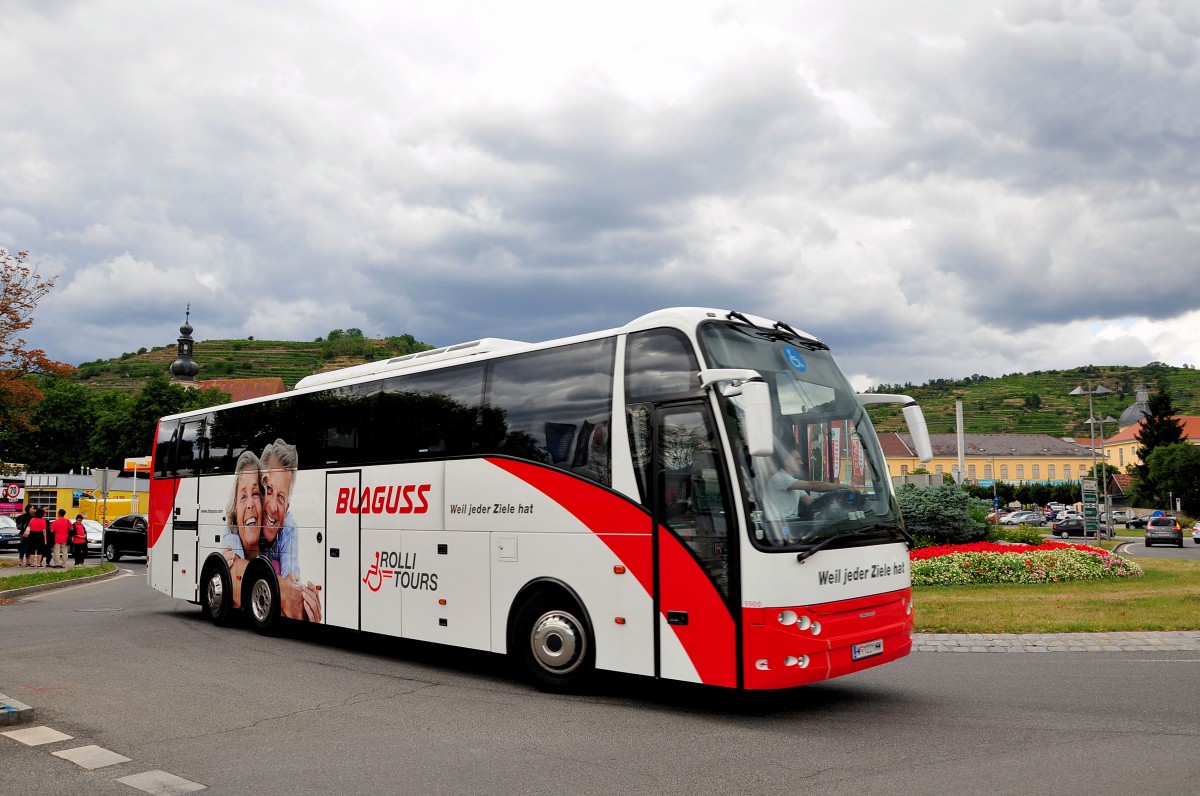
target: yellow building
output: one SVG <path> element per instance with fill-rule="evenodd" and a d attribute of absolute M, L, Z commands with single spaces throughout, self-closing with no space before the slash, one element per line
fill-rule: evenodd
<path fill-rule="evenodd" d="M 79 513 L 87 519 L 94 519 L 104 523 L 124 514 L 144 512 L 149 503 L 148 496 L 149 480 L 144 474 L 136 479 L 126 476 L 117 476 L 109 486 L 107 505 L 96 486 L 95 478 L 91 475 L 63 474 L 28 474 L 25 478 L 22 500 L 24 504 L 44 508 L 47 517 L 56 517 L 58 509 L 64 509 L 72 520 Z"/>
<path fill-rule="evenodd" d="M 1090 445 L 1039 434 L 964 434 L 964 480 L 986 486 L 996 480 L 1011 484 L 1036 483 L 1052 484 L 1076 482 L 1092 470 L 1093 454 Z M 880 437 L 891 477 L 908 475 L 920 467 L 933 474 L 956 474 L 959 468 L 957 434 L 930 434 L 934 458 L 925 464 L 920 461 L 913 447 L 910 434 L 905 433 L 884 433 Z"/>
<path fill-rule="evenodd" d="M 1128 466 L 1142 464 L 1137 452 L 1141 446 L 1135 436 L 1140 433 L 1142 422 L 1138 423 L 1122 428 L 1118 433 L 1103 440 L 1103 454 L 1111 465 L 1123 473 Z M 1177 416 L 1183 427 L 1182 441 L 1195 445 L 1200 445 L 1200 416 Z"/>

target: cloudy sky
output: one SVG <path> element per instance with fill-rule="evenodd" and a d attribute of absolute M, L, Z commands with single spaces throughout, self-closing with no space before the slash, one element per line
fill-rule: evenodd
<path fill-rule="evenodd" d="M 8 0 L 0 30 L 0 247 L 25 251 L 58 285 L 41 303 L 29 341 L 70 364 L 174 342 L 188 302 L 197 341 L 230 337 L 311 340 L 336 328 L 361 328 L 369 337 L 408 333 L 435 346 L 490 336 L 535 341 L 616 326 L 655 308 L 682 305 L 727 307 L 783 320 L 825 338 L 857 385 L 1093 365 L 1200 362 L 1200 0 L 725 2 L 702 0 L 439 2 Z"/>

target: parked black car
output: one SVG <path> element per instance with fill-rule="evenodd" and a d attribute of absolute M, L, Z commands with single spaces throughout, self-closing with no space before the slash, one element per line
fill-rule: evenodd
<path fill-rule="evenodd" d="M 1071 536 L 1075 536 L 1086 537 L 1086 527 L 1083 519 L 1066 519 L 1053 523 L 1052 530 L 1054 535 L 1065 539 Z"/>
<path fill-rule="evenodd" d="M 1141 529 L 1146 527 L 1148 517 L 1135 517 L 1125 521 L 1125 529 Z"/>
<path fill-rule="evenodd" d="M 117 561 L 124 555 L 147 557 L 147 543 L 148 517 L 144 514 L 131 514 L 116 518 L 104 529 L 103 542 L 103 551 L 105 559 L 109 561 Z"/>

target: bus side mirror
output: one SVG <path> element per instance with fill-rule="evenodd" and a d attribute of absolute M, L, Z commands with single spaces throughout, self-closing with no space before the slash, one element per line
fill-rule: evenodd
<path fill-rule="evenodd" d="M 904 406 L 902 411 L 914 443 L 920 462 L 928 462 L 933 458 L 930 438 L 922 408 L 914 402 Z"/>
<path fill-rule="evenodd" d="M 921 462 L 928 462 L 933 458 L 931 442 L 925 418 L 919 404 L 908 395 L 869 393 L 858 393 L 860 404 L 899 403 L 903 405 L 902 412 L 910 432 L 915 449 Z"/>
<path fill-rule="evenodd" d="M 751 456 L 763 457 L 772 455 L 774 447 L 773 422 L 769 385 L 763 380 L 748 382 L 742 385 L 742 405 L 744 413 L 746 442 Z"/>

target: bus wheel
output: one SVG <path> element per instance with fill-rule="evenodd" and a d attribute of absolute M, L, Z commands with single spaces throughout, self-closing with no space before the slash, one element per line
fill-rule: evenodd
<path fill-rule="evenodd" d="M 224 626 L 228 624 L 232 615 L 231 598 L 231 586 L 227 572 L 220 566 L 211 564 L 205 568 L 201 581 L 201 598 L 200 602 L 202 611 L 216 626 Z"/>
<path fill-rule="evenodd" d="M 583 613 L 570 598 L 551 592 L 543 592 L 532 597 L 524 603 L 515 620 L 513 644 L 509 647 L 517 656 L 524 671 L 539 688 L 550 691 L 570 691 L 576 689 L 587 680 L 594 666 L 594 651 Z"/>
<path fill-rule="evenodd" d="M 259 573 L 249 587 L 248 613 L 253 626 L 261 634 L 268 634 L 273 631 L 277 623 L 280 611 L 280 601 L 278 589 L 273 579 L 267 573 Z"/>

